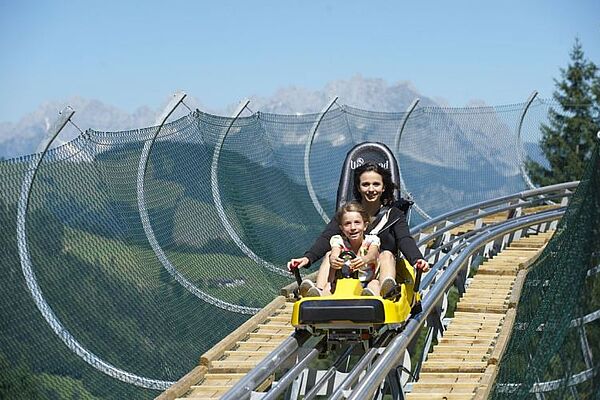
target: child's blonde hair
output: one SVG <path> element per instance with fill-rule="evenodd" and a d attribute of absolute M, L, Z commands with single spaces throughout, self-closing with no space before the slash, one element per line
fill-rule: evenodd
<path fill-rule="evenodd" d="M 366 226 L 370 222 L 370 217 L 368 213 L 361 203 L 354 201 L 350 201 L 341 206 L 334 217 L 340 226 L 342 222 L 343 215 L 349 212 L 358 212 L 362 217 Z"/>

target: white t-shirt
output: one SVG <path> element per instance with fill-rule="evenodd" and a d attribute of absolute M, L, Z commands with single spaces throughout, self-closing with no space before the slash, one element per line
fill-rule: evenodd
<path fill-rule="evenodd" d="M 377 276 L 379 265 L 377 261 L 367 264 L 367 265 L 358 271 L 358 277 L 361 282 L 368 282 L 372 280 Z M 357 256 L 365 256 L 368 252 L 371 246 L 375 246 L 380 247 L 380 241 L 379 236 L 368 234 L 365 236 Z M 333 235 L 330 240 L 331 249 L 339 248 L 343 251 L 351 251 L 352 249 L 349 242 L 341 235 Z"/>

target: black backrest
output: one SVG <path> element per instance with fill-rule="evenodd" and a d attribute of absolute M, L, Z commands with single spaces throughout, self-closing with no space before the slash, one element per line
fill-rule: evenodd
<path fill-rule="evenodd" d="M 342 204 L 355 199 L 353 193 L 354 170 L 367 162 L 372 162 L 376 163 L 390 171 L 392 179 L 396 186 L 394 193 L 395 200 L 400 200 L 400 196 L 399 192 L 400 184 L 399 171 L 397 162 L 391 150 L 384 144 L 376 142 L 364 142 L 353 147 L 348 153 L 344 162 L 340 178 L 337 195 L 336 206 L 336 210 L 340 208 Z"/>

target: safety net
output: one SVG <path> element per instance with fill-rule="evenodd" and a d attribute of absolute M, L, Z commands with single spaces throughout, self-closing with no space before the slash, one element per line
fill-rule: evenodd
<path fill-rule="evenodd" d="M 594 154 L 565 214 L 562 218 L 551 240 L 527 275 L 518 305 L 515 323 L 509 343 L 499 366 L 499 371 L 491 399 L 600 399 L 600 393 L 600 298 L 600 158 L 597 146 Z"/>
<path fill-rule="evenodd" d="M 303 254 L 332 215 L 342 162 L 347 152 L 358 143 L 369 141 L 385 143 L 397 157 L 402 177 L 402 192 L 414 198 L 412 224 L 458 207 L 528 188 L 521 167 L 526 156 L 543 161 L 536 144 L 552 103 L 536 99 L 536 103 L 460 109 L 427 107 L 396 113 L 367 111 L 335 103 L 324 114 L 286 115 L 244 111 L 239 118 L 212 115 L 197 110 L 164 125 L 119 132 L 86 131 L 69 142 L 39 153 L 0 162 L 0 278 L 4 286 L 0 294 L 0 398 L 131 398 L 152 398 L 198 364 L 198 357 L 273 299 L 292 279 L 285 267 L 286 260 Z"/>

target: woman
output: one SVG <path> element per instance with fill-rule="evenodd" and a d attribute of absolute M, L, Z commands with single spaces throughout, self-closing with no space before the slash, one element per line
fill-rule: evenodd
<path fill-rule="evenodd" d="M 356 200 L 360 202 L 370 216 L 369 231 L 366 233 L 376 232 L 381 241 L 379 260 L 380 270 L 381 294 L 383 295 L 396 286 L 395 278 L 396 272 L 395 265 L 397 252 L 401 251 L 408 260 L 411 265 L 426 272 L 429 267 L 409 232 L 408 225 L 404 213 L 393 205 L 395 185 L 392 181 L 390 171 L 374 163 L 367 163 L 355 169 L 353 190 Z M 329 252 L 329 241 L 332 236 L 341 234 L 337 221 L 332 220 L 303 257 L 290 260 L 287 265 L 290 271 L 295 268 L 303 267 L 307 268 L 313 263 L 325 255 L 328 255 L 322 262 L 316 282 L 316 287 L 309 281 L 305 281 L 300 289 L 307 295 L 319 295 L 325 289 L 330 268 L 341 269 L 344 261 L 336 257 L 331 257 Z M 365 266 L 365 260 L 360 256 L 351 261 L 352 269 L 358 269 Z"/>

